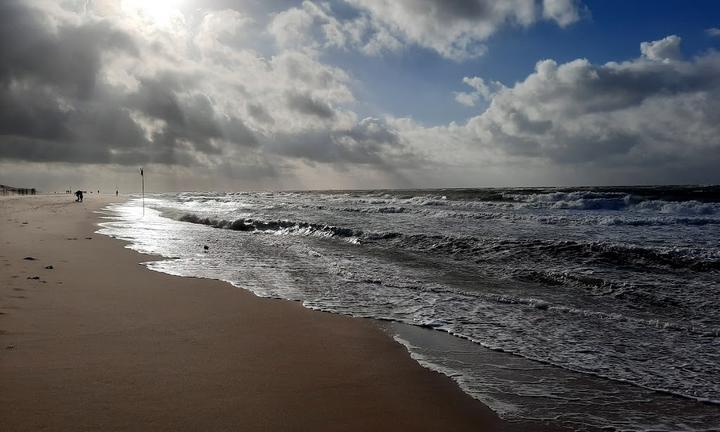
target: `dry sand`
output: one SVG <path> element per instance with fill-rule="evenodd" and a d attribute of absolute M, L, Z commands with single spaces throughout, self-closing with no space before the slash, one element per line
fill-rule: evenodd
<path fill-rule="evenodd" d="M 85 203 L 74 203 L 70 195 L 0 198 L 0 427 L 1 431 L 79 430 L 195 430 L 199 431 L 262 430 L 374 430 L 427 431 L 538 430 L 540 426 L 504 423 L 485 406 L 464 394 L 448 378 L 418 366 L 403 349 L 371 321 L 305 310 L 297 302 L 263 299 L 219 281 L 176 277 L 155 272 L 137 264 L 152 259 L 122 247 L 122 242 L 94 233 L 99 216 L 94 211 L 116 198 L 87 195 Z"/>

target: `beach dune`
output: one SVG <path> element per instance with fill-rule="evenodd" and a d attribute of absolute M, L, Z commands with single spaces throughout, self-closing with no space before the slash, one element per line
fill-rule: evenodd
<path fill-rule="evenodd" d="M 112 199 L 92 196 L 82 204 L 65 195 L 5 198 L 0 203 L 0 387 L 0 417 L 3 431 L 58 430 L 439 430 L 538 430 L 538 425 L 506 424 L 485 406 L 461 392 L 450 379 L 421 367 L 374 322 L 307 310 L 297 303 L 260 298 L 220 281 L 176 277 L 151 271 L 138 263 L 154 259 L 124 248 L 121 241 L 94 234 L 100 216 L 95 213 Z"/>

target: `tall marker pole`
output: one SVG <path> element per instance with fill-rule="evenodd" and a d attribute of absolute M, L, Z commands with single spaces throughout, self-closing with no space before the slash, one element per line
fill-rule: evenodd
<path fill-rule="evenodd" d="M 144 175 L 143 168 L 140 169 L 140 170 L 142 186 L 142 214 L 144 217 Z"/>

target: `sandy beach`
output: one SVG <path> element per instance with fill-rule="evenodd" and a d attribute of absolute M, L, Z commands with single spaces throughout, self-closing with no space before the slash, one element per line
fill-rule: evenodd
<path fill-rule="evenodd" d="M 116 198 L 89 195 L 84 203 L 75 203 L 69 195 L 3 198 L 0 202 L 0 384 L 0 417 L 5 431 L 58 430 L 382 430 L 539 430 L 539 425 L 505 423 L 484 405 L 461 392 L 451 380 L 418 365 L 405 350 L 371 321 L 306 310 L 297 302 L 263 299 L 219 281 L 176 277 L 147 270 L 138 263 L 154 259 L 123 248 L 122 242 L 94 233 L 100 216 L 94 212 Z"/>

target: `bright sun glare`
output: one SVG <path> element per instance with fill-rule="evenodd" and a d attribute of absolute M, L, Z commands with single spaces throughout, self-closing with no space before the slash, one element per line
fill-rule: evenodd
<path fill-rule="evenodd" d="M 184 0 L 123 0 L 122 5 L 124 12 L 130 15 L 134 15 L 146 22 L 161 27 L 167 27 L 175 20 L 183 17 L 179 9 Z"/>

